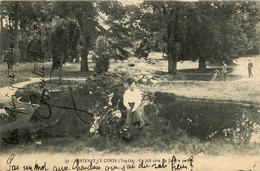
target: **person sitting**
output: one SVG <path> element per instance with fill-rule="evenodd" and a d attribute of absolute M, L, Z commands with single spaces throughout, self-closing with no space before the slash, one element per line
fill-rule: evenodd
<path fill-rule="evenodd" d="M 138 125 L 140 129 L 141 128 L 146 124 L 148 124 L 148 120 L 141 106 L 142 96 L 142 95 L 141 91 L 137 88 L 134 80 L 130 79 L 131 80 L 128 80 L 129 87 L 125 92 L 123 98 L 123 103 L 127 110 L 127 114 L 125 122 L 126 127 L 127 126 L 134 125 Z"/>

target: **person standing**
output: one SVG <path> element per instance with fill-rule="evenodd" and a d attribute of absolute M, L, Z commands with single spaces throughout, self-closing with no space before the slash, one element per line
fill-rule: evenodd
<path fill-rule="evenodd" d="M 225 61 L 223 61 L 222 72 L 223 77 L 223 81 L 227 80 L 226 79 L 227 73 L 227 63 L 226 65 Z"/>
<path fill-rule="evenodd" d="M 253 77 L 252 71 L 253 65 L 253 64 L 249 59 L 248 68 L 248 76 L 249 74 L 248 78 Z"/>

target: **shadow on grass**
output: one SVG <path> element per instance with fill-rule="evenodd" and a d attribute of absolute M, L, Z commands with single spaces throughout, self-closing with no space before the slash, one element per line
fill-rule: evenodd
<path fill-rule="evenodd" d="M 215 70 L 217 70 L 221 71 L 222 69 L 221 67 L 217 67 L 215 68 L 199 69 L 186 69 L 178 70 L 179 72 L 184 73 L 197 73 L 206 74 L 210 74 L 214 73 Z M 227 73 L 231 73 L 233 72 L 233 68 L 229 68 L 231 67 L 227 68 Z"/>
<path fill-rule="evenodd" d="M 258 108 L 252 105 L 247 107 L 238 104 L 224 103 L 216 101 L 197 101 L 187 98 L 181 98 L 173 94 L 157 92 L 154 95 L 155 99 L 155 103 L 159 109 L 158 114 L 154 108 L 146 108 L 146 112 L 150 120 L 151 124 L 138 131 L 130 142 L 126 142 L 118 137 L 102 136 L 97 136 L 89 134 L 89 125 L 82 122 L 76 115 L 75 111 L 57 108 L 53 108 L 51 119 L 43 119 L 34 114 L 30 124 L 23 122 L 19 136 L 23 137 L 21 144 L 26 144 L 34 151 L 67 152 L 77 153 L 78 152 L 86 151 L 92 148 L 96 151 L 119 152 L 129 152 L 147 150 L 158 152 L 167 151 L 171 149 L 182 152 L 193 153 L 198 153 L 203 152 L 210 153 L 215 155 L 223 152 L 222 146 L 217 146 L 221 143 L 231 144 L 232 148 L 236 148 L 234 144 L 247 144 L 250 137 L 250 134 L 253 130 L 253 123 L 260 124 L 260 120 L 258 112 Z M 98 101 L 103 101 L 98 94 L 89 94 L 86 89 L 81 88 L 73 92 L 77 108 L 87 110 L 93 106 Z M 68 89 L 65 88 L 58 92 L 53 93 L 54 100 L 48 103 L 54 103 L 59 106 L 73 107 L 73 103 L 68 93 Z M 45 114 L 48 109 L 44 104 L 36 110 L 40 113 Z M 27 101 L 30 94 L 24 92 L 22 101 Z M 91 121 L 91 117 L 84 116 L 84 112 L 79 114 L 87 121 Z M 38 146 L 34 143 L 36 140 L 44 142 L 42 146 Z M 208 142 L 216 141 L 211 146 Z M 31 134 L 37 137 L 31 139 Z M 10 146 L 6 151 L 13 149 Z M 225 134 L 225 129 L 230 131 Z M 189 148 L 190 146 L 195 148 Z"/>
<path fill-rule="evenodd" d="M 173 75 L 169 75 L 168 72 L 158 71 L 155 72 L 155 75 L 157 75 L 157 77 L 163 76 L 167 76 L 169 81 L 174 80 L 179 80 L 198 81 L 211 81 L 214 74 L 214 72 L 216 69 L 220 71 L 223 70 L 220 68 L 210 68 L 205 70 L 193 69 L 188 69 L 178 70 L 177 74 Z M 228 68 L 228 71 L 226 80 L 229 81 L 234 81 L 243 78 L 243 76 L 235 74 L 232 74 L 233 70 L 233 68 Z M 222 79 L 220 75 L 218 75 L 215 80 L 216 81 L 222 81 Z"/>

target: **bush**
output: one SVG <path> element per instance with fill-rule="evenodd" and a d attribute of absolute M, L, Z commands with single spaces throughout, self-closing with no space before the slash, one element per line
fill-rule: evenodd
<path fill-rule="evenodd" d="M 109 58 L 105 56 L 100 56 L 102 57 L 94 55 L 93 58 L 93 60 L 95 63 L 94 71 L 100 74 L 100 73 L 107 72 L 109 68 Z"/>
<path fill-rule="evenodd" d="M 92 58 L 95 63 L 96 64 L 94 69 L 95 71 L 96 72 L 100 74 L 100 73 L 107 72 L 109 68 L 109 60 L 112 55 L 112 52 L 110 48 L 107 40 L 104 36 L 100 36 L 96 41 L 96 44 L 94 50 L 95 53 Z"/>
<path fill-rule="evenodd" d="M 84 84 L 84 89 L 88 94 L 92 94 L 94 96 L 98 96 L 99 100 L 94 102 L 93 106 L 90 106 L 90 110 L 94 115 L 94 120 L 90 129 L 91 134 L 92 133 L 111 136 L 112 137 L 119 135 L 120 130 L 119 130 L 122 125 L 122 114 L 120 110 L 122 110 L 121 98 L 123 94 L 125 89 L 123 85 L 124 78 L 117 76 L 119 75 L 114 75 L 107 73 L 103 73 L 99 74 L 94 74 L 87 79 L 85 86 Z"/>
<path fill-rule="evenodd" d="M 125 120 L 126 114 L 126 110 L 123 104 L 123 95 L 126 88 L 124 85 L 129 76 L 122 76 L 114 74 L 106 73 L 100 74 L 95 74 L 89 77 L 86 82 L 83 89 L 89 94 L 91 94 L 95 97 L 99 97 L 99 100 L 97 100 L 91 105 L 89 109 L 94 115 L 94 119 L 91 125 L 90 132 L 94 134 L 97 134 L 110 137 L 110 138 L 121 137 L 125 137 L 126 133 L 123 126 Z M 152 113 L 151 110 L 156 110 L 151 108 L 149 105 L 152 99 L 146 98 L 143 102 L 144 107 L 144 111 L 148 113 Z M 128 138 L 133 137 L 136 132 L 135 128 L 130 127 L 126 134 L 130 134 Z"/>
<path fill-rule="evenodd" d="M 11 51 L 5 50 L 4 50 L 1 59 L 2 57 L 3 61 L 7 63 L 8 64 L 14 64 L 18 62 L 20 58 L 21 54 L 19 49 L 13 49 L 12 53 L 9 52 Z"/>

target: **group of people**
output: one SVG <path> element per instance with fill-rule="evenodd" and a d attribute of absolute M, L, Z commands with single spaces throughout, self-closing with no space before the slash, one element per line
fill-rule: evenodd
<path fill-rule="evenodd" d="M 125 126 L 136 125 L 141 128 L 142 127 L 148 123 L 148 120 L 141 106 L 142 98 L 142 94 L 140 90 L 136 87 L 136 84 L 134 80 L 133 79 L 129 79 L 128 82 L 129 87 L 128 88 L 125 92 L 123 98 L 123 104 L 125 107 L 127 111 L 125 122 Z M 227 73 L 227 65 L 224 60 L 223 62 L 222 71 L 221 71 L 223 79 L 223 81 L 226 81 Z M 248 78 L 253 77 L 252 71 L 253 65 L 254 64 L 250 61 L 249 60 L 248 67 Z"/>
<path fill-rule="evenodd" d="M 221 72 L 223 81 L 226 81 L 227 73 L 227 65 L 225 61 L 223 61 L 222 71 Z M 252 71 L 253 65 L 252 61 L 250 60 L 249 59 L 248 66 L 248 78 L 253 77 Z M 213 81 L 213 79 L 215 80 L 218 73 L 219 75 L 220 71 L 217 72 L 217 70 L 214 71 L 215 73 L 212 79 Z"/>

